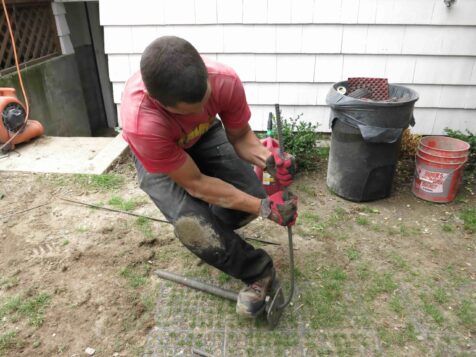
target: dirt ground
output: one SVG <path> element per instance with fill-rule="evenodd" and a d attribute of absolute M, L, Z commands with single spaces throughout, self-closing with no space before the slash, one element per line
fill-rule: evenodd
<path fill-rule="evenodd" d="M 147 336 L 157 323 L 154 317 L 156 307 L 158 279 L 153 276 L 153 270 L 159 268 L 182 273 L 196 270 L 198 260 L 184 250 L 174 236 L 170 225 L 132 216 L 85 207 L 62 200 L 66 198 L 154 217 L 164 218 L 136 185 L 134 170 L 127 159 L 107 175 L 98 177 L 0 173 L 0 356 L 84 356 L 86 348 L 95 349 L 95 356 L 139 356 L 143 354 Z M 380 355 L 471 355 L 476 349 L 474 338 L 475 329 L 474 314 L 476 269 L 474 233 L 467 229 L 461 213 L 476 208 L 475 187 L 462 188 L 457 200 L 451 204 L 439 205 L 418 200 L 410 192 L 411 168 L 398 170 L 391 198 L 364 204 L 348 202 L 332 194 L 325 186 L 325 161 L 318 173 L 299 176 L 294 189 L 300 197 L 300 218 L 295 228 L 297 280 L 318 284 L 314 295 L 298 294 L 294 306 L 306 306 L 310 330 L 321 331 L 329 326 L 336 328 L 347 326 L 371 327 L 378 334 Z M 259 218 L 243 230 L 243 236 L 280 242 L 280 246 L 262 245 L 273 257 L 277 268 L 287 281 L 288 262 L 285 233 L 281 227 Z M 305 355 L 354 355 L 341 349 L 324 354 L 314 342 L 305 342 Z M 330 302 L 330 311 L 314 304 L 315 298 Z M 204 273 L 226 280 L 212 268 Z M 43 206 L 22 213 L 22 211 L 39 205 Z M 244 351 L 235 355 L 247 355 Z"/>

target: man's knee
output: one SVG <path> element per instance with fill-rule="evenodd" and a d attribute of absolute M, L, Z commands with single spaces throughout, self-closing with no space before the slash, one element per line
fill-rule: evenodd
<path fill-rule="evenodd" d="M 186 217 L 181 217 L 175 221 L 174 225 L 175 229 L 175 234 L 182 243 L 195 253 L 203 253 L 210 251 L 225 250 L 219 236 L 214 230 L 210 224 L 196 216 L 184 216 Z"/>

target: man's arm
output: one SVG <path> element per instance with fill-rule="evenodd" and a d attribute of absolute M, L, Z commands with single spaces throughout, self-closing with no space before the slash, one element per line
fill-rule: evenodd
<path fill-rule="evenodd" d="M 248 162 L 259 167 L 264 168 L 266 167 L 266 160 L 271 154 L 269 150 L 263 146 L 248 124 L 243 127 L 234 129 L 226 128 L 226 132 L 229 140 L 239 157 Z"/>
<path fill-rule="evenodd" d="M 255 215 L 259 215 L 261 202 L 261 199 L 252 196 L 219 179 L 202 174 L 191 157 L 187 154 L 187 158 L 184 164 L 179 168 L 167 174 L 175 181 L 175 182 L 186 190 L 190 195 L 203 201 L 223 207 L 247 212 Z"/>

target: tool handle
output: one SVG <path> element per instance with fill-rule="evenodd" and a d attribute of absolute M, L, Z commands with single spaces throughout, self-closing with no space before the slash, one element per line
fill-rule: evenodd
<path fill-rule="evenodd" d="M 277 131 L 278 135 L 279 149 L 279 154 L 282 159 L 284 159 L 284 142 L 282 124 L 281 114 L 279 104 L 275 104 L 276 120 Z M 284 186 L 283 195 L 283 199 L 288 201 L 289 197 L 288 188 Z"/>
<path fill-rule="evenodd" d="M 293 297 L 294 293 L 294 278 L 295 280 L 294 273 L 293 240 L 292 229 L 289 225 L 287 228 L 288 238 L 289 253 L 290 265 L 290 291 L 287 299 L 282 305 L 278 306 L 278 309 L 284 309 L 291 301 Z M 281 115 L 280 111 L 279 104 L 275 104 L 277 131 L 278 135 L 279 149 L 279 155 L 284 159 L 284 143 L 282 125 Z M 288 188 L 285 186 L 283 194 L 283 199 L 288 201 L 289 195 Z"/>

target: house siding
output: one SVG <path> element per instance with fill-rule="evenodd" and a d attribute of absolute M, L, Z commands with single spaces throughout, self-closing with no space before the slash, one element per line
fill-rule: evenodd
<path fill-rule="evenodd" d="M 476 0 L 459 1 L 448 9 L 441 0 L 298 0 L 137 0 L 133 3 L 114 0 L 100 0 L 100 19 L 105 34 L 105 51 L 108 56 L 110 79 L 113 84 L 114 100 L 119 108 L 124 84 L 130 75 L 139 69 L 140 53 L 157 36 L 174 35 L 187 39 L 204 55 L 232 66 L 243 81 L 252 113 L 251 127 L 256 130 L 265 130 L 268 113 L 273 110 L 275 103 L 280 103 L 284 117 L 293 117 L 302 114 L 302 119 L 319 124 L 320 131 L 328 131 L 329 110 L 324 100 L 332 83 L 354 76 L 375 77 L 387 77 L 390 83 L 398 83 L 414 89 L 421 95 L 415 109 L 416 125 L 413 131 L 424 134 L 442 134 L 445 128 L 476 131 Z"/>

